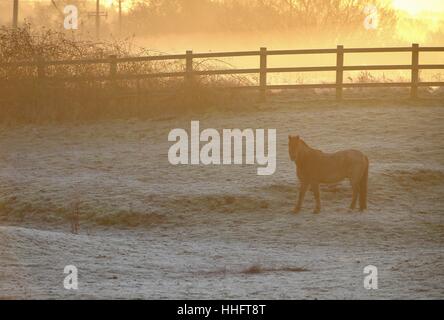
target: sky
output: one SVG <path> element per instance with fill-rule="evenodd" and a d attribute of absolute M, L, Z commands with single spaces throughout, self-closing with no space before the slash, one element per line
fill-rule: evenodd
<path fill-rule="evenodd" d="M 440 13 L 444 13 L 444 0 L 387 0 L 388 2 L 392 2 L 394 6 L 398 9 L 405 11 L 412 15 L 416 15 L 421 13 L 425 11 Z M 105 6 L 109 7 L 113 5 L 117 5 L 118 0 L 100 0 L 101 4 Z M 135 2 L 134 0 L 122 0 L 122 5 L 125 10 L 129 7 L 130 3 Z M 50 2 L 50 0 L 18 0 L 21 2 Z M 84 0 L 90 2 L 95 3 L 96 0 Z M 1 1 L 13 1 L 11 0 L 0 0 Z M 61 1 L 59 0 L 55 0 L 56 3 Z M 371 3 L 371 1 L 368 2 Z"/>
<path fill-rule="evenodd" d="M 440 13 L 444 13 L 444 0 L 393 0 L 392 2 L 394 7 L 400 10 L 406 11 L 409 14 L 414 16 L 426 12 L 434 12 L 438 14 Z"/>
<path fill-rule="evenodd" d="M 401 20 L 397 27 L 396 33 L 404 40 L 410 40 L 425 41 L 429 32 L 435 32 L 442 27 L 442 21 L 444 21 L 444 0 L 383 0 L 392 4 L 405 19 Z M 0 0 L 0 4 L 8 3 L 9 7 L 1 6 L 0 21 L 9 21 L 12 13 L 12 0 Z M 117 10 L 118 6 L 118 0 L 100 0 L 101 5 L 105 6 L 108 12 Z M 122 7 L 125 12 L 135 3 L 142 0 L 122 0 Z M 18 0 L 23 5 L 27 5 L 38 2 L 51 4 L 51 0 Z M 94 8 L 95 0 L 77 0 L 91 3 L 91 8 Z M 66 0 L 54 0 L 56 4 L 66 3 Z M 370 5 L 373 0 L 368 0 Z M 33 6 L 27 6 L 28 9 Z"/>
<path fill-rule="evenodd" d="M 394 7 L 401 10 L 405 11 L 412 15 L 416 15 L 421 13 L 425 11 L 434 12 L 439 12 L 444 13 L 444 0 L 388 0 L 388 2 L 392 2 Z M 102 3 L 107 6 L 110 6 L 114 4 L 117 4 L 118 0 L 101 0 Z M 123 5 L 126 9 L 131 1 L 132 0 L 123 0 Z M 90 1 L 96 1 L 92 0 Z M 371 1 L 368 2 L 371 3 Z"/>

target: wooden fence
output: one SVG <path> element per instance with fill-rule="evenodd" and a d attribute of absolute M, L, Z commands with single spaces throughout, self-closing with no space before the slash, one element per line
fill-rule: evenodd
<path fill-rule="evenodd" d="M 265 99 L 266 91 L 270 89 L 330 88 L 336 90 L 336 99 L 341 100 L 344 88 L 368 87 L 410 87 L 411 98 L 418 98 L 418 87 L 429 86 L 444 86 L 444 82 L 420 82 L 419 75 L 420 70 L 444 69 L 444 64 L 419 64 L 419 52 L 444 52 L 444 47 L 421 47 L 415 43 L 410 47 L 360 48 L 344 48 L 341 44 L 334 49 L 271 50 L 261 47 L 259 51 L 250 51 L 207 53 L 195 53 L 188 51 L 184 54 L 131 57 L 123 57 L 111 56 L 105 59 L 95 59 L 52 61 L 39 60 L 30 62 L 8 63 L 0 63 L 0 67 L 15 66 L 33 66 L 37 68 L 38 79 L 62 81 L 106 81 L 131 80 L 166 77 L 182 77 L 187 81 L 192 81 L 194 76 L 246 74 L 259 74 L 259 85 L 240 86 L 236 89 L 257 89 L 260 93 L 261 98 Z M 271 68 L 267 67 L 267 57 L 272 56 L 295 55 L 309 55 L 312 54 L 336 54 L 336 66 L 287 67 Z M 272 85 L 267 84 L 267 74 L 272 73 L 305 72 L 318 72 L 321 71 L 336 71 L 336 83 L 298 84 Z M 411 77 L 410 82 L 345 83 L 343 79 L 344 71 L 366 71 L 368 70 L 411 70 Z M 344 65 L 344 55 L 348 53 L 393 53 L 396 52 L 411 52 L 411 63 L 399 65 L 356 65 L 348 66 Z M 142 74 L 118 74 L 118 63 L 131 63 L 162 60 L 185 60 L 185 70 L 178 72 L 165 72 Z M 245 69 L 193 70 L 193 59 L 213 58 L 249 57 L 258 56 L 259 68 Z M 46 66 L 67 65 L 79 65 L 81 64 L 109 64 L 109 74 L 104 76 L 86 77 L 47 77 L 45 71 Z"/>

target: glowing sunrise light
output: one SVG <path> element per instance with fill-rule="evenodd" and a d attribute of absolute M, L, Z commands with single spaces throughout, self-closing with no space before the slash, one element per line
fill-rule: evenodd
<path fill-rule="evenodd" d="M 111 8 L 112 7 L 117 10 L 118 9 L 119 1 L 120 0 L 101 0 L 100 3 L 102 5 L 107 8 Z M 121 4 L 122 8 L 122 11 L 126 12 L 134 5 L 134 1 L 132 0 L 122 0 Z"/>
<path fill-rule="evenodd" d="M 398 10 L 406 12 L 413 16 L 415 16 L 424 12 L 444 12 L 444 1 L 440 0 L 422 0 L 424 1 L 418 0 L 393 0 L 392 4 L 394 8 L 398 9 Z"/>

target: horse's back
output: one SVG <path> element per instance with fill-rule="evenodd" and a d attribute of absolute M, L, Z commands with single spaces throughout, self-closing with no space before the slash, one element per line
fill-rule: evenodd
<path fill-rule="evenodd" d="M 332 183 L 337 182 L 346 178 L 352 178 L 362 173 L 368 166 L 368 158 L 360 151 L 352 149 L 330 153 L 322 153 L 319 160 L 318 167 L 318 171 L 320 174 L 319 178 L 320 182 Z"/>
<path fill-rule="evenodd" d="M 353 179 L 357 179 L 362 176 L 363 172 L 367 170 L 368 164 L 368 159 L 362 152 L 358 150 L 351 149 L 343 151 L 344 167 L 346 174 L 347 178 Z"/>
<path fill-rule="evenodd" d="M 367 160 L 367 158 L 361 151 L 353 149 L 348 149 L 350 150 L 345 150 L 337 152 L 337 154 L 341 154 L 339 155 L 344 158 L 347 162 L 352 163 L 357 163 L 364 162 L 364 164 Z"/>

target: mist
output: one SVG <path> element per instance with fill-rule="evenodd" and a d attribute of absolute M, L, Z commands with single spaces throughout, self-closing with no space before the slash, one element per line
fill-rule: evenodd
<path fill-rule="evenodd" d="M 349 46 L 382 46 L 409 45 L 413 42 L 429 45 L 441 44 L 444 38 L 444 12 L 427 12 L 414 16 L 393 6 L 391 1 L 373 1 L 374 14 L 367 1 L 359 0 L 273 0 L 131 0 L 123 1 L 120 25 L 119 18 L 118 1 L 101 0 L 100 40 L 121 39 L 130 39 L 134 45 L 159 52 L 182 52 L 186 50 L 206 51 L 255 50 L 262 46 L 276 49 L 285 48 L 297 48 L 334 47 L 338 44 Z M 29 22 L 34 28 L 43 27 L 70 33 L 78 38 L 95 38 L 95 1 L 61 0 L 43 0 L 34 2 L 24 1 L 20 3 L 19 23 Z M 63 30 L 63 7 L 71 3 L 79 8 L 79 29 L 70 31 Z M 0 25 L 11 25 L 12 1 L 0 3 Z M 377 19 L 375 28 L 366 28 L 366 22 L 375 22 L 371 19 Z"/>

